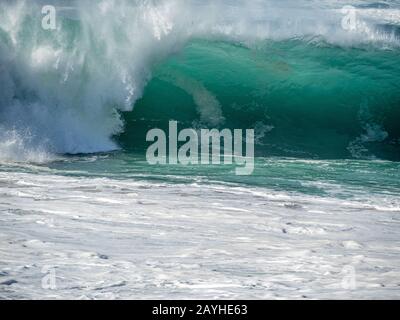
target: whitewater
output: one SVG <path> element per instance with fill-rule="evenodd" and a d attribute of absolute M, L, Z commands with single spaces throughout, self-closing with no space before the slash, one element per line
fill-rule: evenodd
<path fill-rule="evenodd" d="M 400 46 L 400 1 L 343 1 L 239 0 L 221 1 L 173 0 L 11 1 L 0 1 L 0 299 L 189 299 L 294 299 L 323 298 L 395 299 L 400 297 Z M 251 176 L 236 176 L 234 165 L 185 166 L 181 165 L 151 166 L 146 162 L 146 133 L 153 128 L 167 129 L 170 120 L 178 121 L 180 128 L 255 129 L 255 170 Z M 42 6 L 51 3 L 57 10 L 56 30 L 42 29 Z M 54 288 L 43 284 L 49 275 L 54 276 Z M 352 12 L 350 29 L 342 21 Z"/>

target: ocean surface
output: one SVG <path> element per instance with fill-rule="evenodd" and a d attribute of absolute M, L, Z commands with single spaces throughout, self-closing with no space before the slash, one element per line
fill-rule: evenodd
<path fill-rule="evenodd" d="M 34 1 L 1 1 L 0 6 L 0 299 L 147 299 L 246 299 L 325 298 L 400 299 L 400 1 L 288 1 L 236 1 L 148 1 Z M 167 129 L 170 120 L 178 121 L 180 128 L 255 129 L 255 170 L 251 176 L 236 176 L 235 165 L 149 165 L 146 159 L 146 133 L 153 128 Z M 42 29 L 42 6 L 52 2 L 57 12 L 57 30 Z"/>

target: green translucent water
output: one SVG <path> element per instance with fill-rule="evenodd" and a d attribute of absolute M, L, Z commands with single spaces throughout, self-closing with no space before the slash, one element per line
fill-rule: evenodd
<path fill-rule="evenodd" d="M 320 40 L 308 41 L 293 41 L 253 43 L 246 47 L 217 41 L 193 41 L 177 54 L 154 68 L 153 78 L 148 85 L 141 100 L 137 103 L 133 112 L 125 115 L 126 131 L 117 139 L 126 150 L 139 150 L 145 147 L 145 134 L 149 128 L 157 127 L 166 128 L 170 119 L 178 120 L 183 127 L 255 128 L 258 135 L 256 153 L 262 156 L 285 156 L 307 158 L 332 159 L 352 158 L 400 160 L 400 127 L 398 123 L 400 116 L 400 59 L 398 50 L 385 50 L 372 47 L 358 48 L 345 48 L 329 45 Z M 216 100 L 225 121 L 219 121 L 214 109 L 208 110 L 201 104 L 203 99 L 205 104 L 211 99 Z"/>
<path fill-rule="evenodd" d="M 389 200 L 388 206 L 396 208 L 400 203 L 394 200 L 400 193 L 400 163 L 396 162 L 371 160 L 304 160 L 292 158 L 260 157 L 255 158 L 255 169 L 253 174 L 249 176 L 236 176 L 234 165 L 209 165 L 187 166 L 179 165 L 149 166 L 144 156 L 134 153 L 118 153 L 84 157 L 69 157 L 45 166 L 41 169 L 37 167 L 38 172 L 78 177 L 107 178 L 122 180 L 163 182 L 173 184 L 221 184 L 221 186 L 240 187 L 257 187 L 274 192 L 286 192 L 311 196 L 353 200 L 359 197 L 369 197 L 375 201 L 380 198 L 383 206 Z M 31 172 L 30 168 L 22 170 Z M 10 170 L 10 168 L 3 168 L 2 170 Z"/>

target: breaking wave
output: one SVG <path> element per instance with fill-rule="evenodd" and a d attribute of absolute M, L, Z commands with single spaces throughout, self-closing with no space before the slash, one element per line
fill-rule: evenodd
<path fill-rule="evenodd" d="M 259 153 L 312 157 L 330 157 L 385 158 L 399 160 L 400 129 L 398 124 L 400 99 L 399 81 L 400 75 L 399 40 L 400 6 L 398 1 L 367 2 L 363 1 L 349 1 L 354 6 L 355 20 L 350 30 L 342 26 L 347 10 L 343 11 L 343 1 L 165 1 L 137 0 L 53 1 L 57 14 L 57 30 L 44 30 L 41 26 L 43 1 L 20 1 L 1 1 L 0 8 L 0 157 L 20 161 L 43 161 L 53 154 L 91 153 L 140 147 L 145 130 L 156 124 L 161 125 L 169 119 L 177 119 L 186 124 L 219 127 L 255 127 Z"/>

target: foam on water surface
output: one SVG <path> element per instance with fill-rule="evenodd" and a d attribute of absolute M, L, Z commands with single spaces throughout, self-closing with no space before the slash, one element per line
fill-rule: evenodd
<path fill-rule="evenodd" d="M 183 298 L 337 298 L 394 298 L 399 296 L 400 254 L 399 249 L 399 223 L 400 205 L 398 195 L 399 186 L 386 190 L 378 190 L 336 182 L 316 184 L 326 192 L 316 196 L 311 188 L 304 192 L 284 191 L 279 188 L 250 186 L 226 181 L 213 182 L 204 177 L 181 182 L 171 173 L 168 178 L 144 177 L 126 172 L 112 178 L 102 177 L 103 171 L 87 175 L 83 166 L 81 174 L 58 164 L 49 171 L 44 167 L 17 169 L 10 168 L 0 172 L 0 256 L 1 283 L 16 281 L 9 285 L 0 284 L 0 297 L 5 298 L 162 298 L 174 299 Z M 54 268 L 56 277 L 56 290 L 43 289 L 42 282 L 48 268 Z M 356 288 L 346 287 L 349 271 L 354 272 Z M 342 188 L 340 197 L 332 189 L 333 183 Z M 388 171 L 392 164 L 382 164 Z"/>

